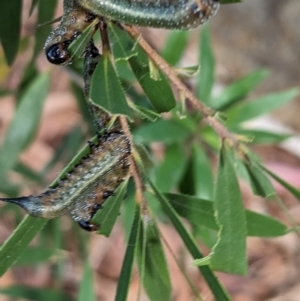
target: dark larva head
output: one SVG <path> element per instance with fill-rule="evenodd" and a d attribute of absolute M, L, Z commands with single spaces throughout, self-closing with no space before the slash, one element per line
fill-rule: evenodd
<path fill-rule="evenodd" d="M 53 64 L 62 65 L 69 63 L 71 60 L 71 56 L 68 50 L 68 47 L 84 30 L 97 16 L 93 15 L 86 10 L 78 6 L 75 1 L 65 1 L 64 6 L 64 13 L 62 17 L 59 25 L 52 31 L 47 39 L 44 47 L 48 61 Z"/>
<path fill-rule="evenodd" d="M 70 53 L 67 48 L 70 43 L 63 42 L 65 43 L 59 43 L 51 45 L 50 47 L 45 50 L 48 61 L 53 64 L 59 65 L 63 65 L 67 63 L 71 58 L 71 57 Z"/>
<path fill-rule="evenodd" d="M 91 231 L 95 231 L 99 229 L 99 225 L 92 223 L 88 221 L 81 221 L 77 223 L 79 224 L 79 226 L 85 230 L 91 232 Z"/>

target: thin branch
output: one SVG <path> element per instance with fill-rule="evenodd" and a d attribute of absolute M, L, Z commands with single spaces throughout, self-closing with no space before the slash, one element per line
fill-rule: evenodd
<path fill-rule="evenodd" d="M 130 171 L 136 186 L 136 202 L 140 203 L 141 204 L 142 214 L 144 215 L 148 215 L 148 207 L 147 202 L 144 195 L 145 187 L 143 181 L 141 177 L 135 160 L 132 154 L 130 157 Z M 127 136 L 130 141 L 130 142 L 132 146 L 132 137 L 128 124 L 127 120 L 125 116 L 120 116 L 119 118 L 123 132 Z"/>
<path fill-rule="evenodd" d="M 158 54 L 138 32 L 130 26 L 123 25 L 124 28 L 134 39 L 153 61 L 162 71 L 168 78 L 178 91 L 184 94 L 186 98 L 191 104 L 195 109 L 201 113 L 208 124 L 214 129 L 218 136 L 224 139 L 231 141 L 234 147 L 238 147 L 240 142 L 238 136 L 228 130 L 215 116 L 215 112 L 210 108 L 204 104 L 199 101 L 194 95 L 182 82 L 178 77 L 176 71 Z"/>

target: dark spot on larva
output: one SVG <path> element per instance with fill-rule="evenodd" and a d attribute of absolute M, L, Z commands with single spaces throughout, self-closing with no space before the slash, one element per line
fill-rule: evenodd
<path fill-rule="evenodd" d="M 99 229 L 99 225 L 92 223 L 88 221 L 79 221 L 78 223 L 80 227 L 87 231 L 95 231 Z"/>
<path fill-rule="evenodd" d="M 103 192 L 103 199 L 107 199 L 109 197 L 114 195 L 114 192 L 112 191 L 107 191 Z"/>

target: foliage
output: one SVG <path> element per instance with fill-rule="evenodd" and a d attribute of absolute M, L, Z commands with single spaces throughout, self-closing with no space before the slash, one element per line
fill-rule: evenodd
<path fill-rule="evenodd" d="M 300 201 L 300 192 L 265 168 L 244 144 L 240 143 L 238 148 L 233 147 L 206 123 L 204 114 L 187 111 L 185 95 L 180 95 L 176 102 L 169 79 L 153 62 L 134 39 L 111 22 L 108 29 L 113 54 L 103 55 L 92 79 L 90 95 L 92 101 L 111 113 L 127 116 L 131 122 L 134 145 L 133 153 L 146 188 L 147 211 L 142 200 L 135 200 L 135 188 L 132 180 L 124 182 L 112 197 L 107 200 L 103 210 L 99 210 L 94 220 L 101 224 L 99 234 L 109 235 L 121 209 L 124 224 L 128 232 L 128 242 L 115 300 L 126 300 L 134 262 L 137 259 L 142 284 L 151 300 L 169 300 L 171 295 L 170 279 L 157 220 L 162 220 L 172 223 L 215 297 L 217 301 L 232 300 L 214 274 L 214 270 L 246 275 L 247 271 L 246 236 L 274 237 L 286 234 L 290 230 L 278 220 L 245 209 L 237 179 L 242 174 L 252 188 L 253 193 L 265 197 L 277 197 L 268 175 L 292 192 Z M 21 163 L 18 156 L 31 143 L 39 124 L 43 103 L 49 88 L 50 80 L 49 74 L 41 74 L 35 69 L 36 60 L 49 30 L 48 26 L 36 30 L 34 54 L 27 67 L 19 89 L 15 93 L 18 105 L 0 150 L 0 192 L 12 197 L 18 195 L 23 183 L 14 184 L 10 176 L 12 170 L 29 181 L 33 181 L 44 187 L 47 173 L 52 170 L 56 163 L 62 160 L 72 161 L 54 181 L 55 184 L 87 151 L 88 147 L 79 150 L 81 143 L 87 138 L 77 126 L 65 138 L 61 147 L 43 171 L 37 174 Z M 267 70 L 257 70 L 226 87 L 217 95 L 213 94 L 215 61 L 210 40 L 209 27 L 203 26 L 201 32 L 199 54 L 200 71 L 197 75 L 197 96 L 208 106 L 218 111 L 213 118 L 219 122 L 226 118 L 226 127 L 238 134 L 248 136 L 249 144 L 277 143 L 288 137 L 281 134 L 244 128 L 244 122 L 271 111 L 292 100 L 299 92 L 294 89 L 270 94 L 245 102 L 248 96 L 268 75 Z M 58 221 L 52 221 L 41 231 L 48 221 L 26 216 L 0 249 L 0 275 L 4 274 L 12 265 L 31 265 L 45 263 L 63 246 Z M 11 65 L 16 56 L 20 39 L 20 27 L 21 9 L 20 0 L 0 2 L 0 37 L 7 63 Z M 188 32 L 171 32 L 161 55 L 175 68 L 183 53 L 189 37 Z M 27 287 L 11 287 L 0 291 L 9 296 L 25 297 L 30 300 L 48 300 L 50 295 L 52 299 L 69 300 L 69 296 L 55 290 L 35 289 Z M 92 290 L 92 270 L 87 261 L 85 247 L 81 245 L 81 236 L 77 232 L 78 246 L 83 248 L 84 272 L 77 300 L 96 300 Z M 37 7 L 39 24 L 52 19 L 57 1 L 32 1 L 32 10 Z M 202 236 L 201 227 L 214 231 L 212 252 L 207 257 L 203 256 L 197 243 L 198 239 L 207 242 L 206 238 Z M 91 34 L 90 27 L 71 46 L 75 57 L 80 55 Z M 73 82 L 74 92 L 86 123 L 90 122 L 79 86 Z M 164 148 L 164 159 L 159 163 L 150 151 L 152 142 L 159 142 Z M 219 159 L 218 169 L 214 174 L 210 159 L 217 155 Z M 27 247 L 39 231 L 39 243 L 33 247 Z M 7 205 L 15 214 L 15 220 L 19 223 L 19 212 L 17 208 Z M 32 259 L 27 248 L 34 248 L 34 254 L 45 253 Z M 144 94 L 133 88 L 132 84 L 138 82 Z M 185 225 L 184 220 L 188 221 L 194 230 L 192 234 Z M 199 69 L 193 68 L 180 69 L 180 74 Z M 80 70 L 75 65 L 66 67 L 80 74 Z M 161 118 L 161 112 L 169 112 L 169 119 Z M 50 240 L 50 248 L 46 250 L 42 242 Z M 127 200 L 122 202 L 127 189 Z M 90 127 L 90 134 L 94 134 L 94 129 Z M 226 3 L 239 1 L 222 1 Z"/>

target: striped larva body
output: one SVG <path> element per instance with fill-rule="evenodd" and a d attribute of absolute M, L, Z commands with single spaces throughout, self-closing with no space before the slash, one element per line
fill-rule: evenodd
<path fill-rule="evenodd" d="M 194 28 L 206 22 L 209 18 L 217 13 L 219 6 L 219 0 L 77 0 L 78 4 L 94 14 L 123 23 L 131 25 L 152 27 L 156 28 L 177 29 L 187 29 Z"/>
<path fill-rule="evenodd" d="M 101 131 L 105 128 L 107 128 L 111 120 L 111 115 L 96 105 L 92 102 L 89 95 L 90 93 L 90 88 L 92 76 L 101 56 L 98 50 L 95 46 L 92 40 L 86 46 L 84 57 L 84 66 L 83 70 L 84 88 L 84 94 L 89 111 L 92 117 L 97 131 Z M 121 130 L 121 128 L 118 118 L 114 123 L 111 129 L 116 130 Z"/>
<path fill-rule="evenodd" d="M 176 29 L 189 29 L 194 28 L 206 22 L 211 17 L 217 13 L 220 5 L 218 0 L 64 0 L 64 13 L 60 23 L 56 29 L 50 34 L 45 44 L 45 49 L 48 60 L 52 63 L 61 65 L 70 62 L 71 58 L 68 47 L 75 38 L 97 17 L 101 17 L 113 20 L 121 23 L 138 26 L 145 26 L 157 28 Z"/>
<path fill-rule="evenodd" d="M 94 230 L 98 227 L 90 222 L 93 216 L 109 196 L 111 196 L 123 180 L 128 176 L 129 170 L 129 158 L 131 150 L 130 143 L 126 136 L 121 132 L 111 132 L 100 137 L 97 145 L 90 143 L 90 154 L 86 157 L 68 173 L 64 179 L 59 181 L 57 185 L 49 188 L 41 195 L 16 198 L 1 198 L 0 200 L 12 203 L 17 204 L 26 210 L 32 216 L 50 219 L 57 217 L 69 212 L 74 220 L 87 230 Z"/>

